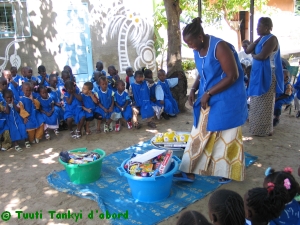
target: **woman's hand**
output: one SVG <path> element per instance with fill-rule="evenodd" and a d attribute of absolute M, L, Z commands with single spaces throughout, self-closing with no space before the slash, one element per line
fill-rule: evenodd
<path fill-rule="evenodd" d="M 190 105 L 190 106 L 194 106 L 193 105 L 195 101 L 195 89 L 192 89 L 190 92 L 188 99 L 188 101 Z"/>
<path fill-rule="evenodd" d="M 210 98 L 209 94 L 205 93 L 204 93 L 202 97 L 200 103 L 201 101 L 201 107 L 205 110 L 208 105 L 208 102 Z"/>

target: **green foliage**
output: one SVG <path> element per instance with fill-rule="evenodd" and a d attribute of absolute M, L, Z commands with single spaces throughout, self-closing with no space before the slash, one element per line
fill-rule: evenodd
<path fill-rule="evenodd" d="M 207 25 L 214 25 L 219 22 L 220 22 L 223 17 L 228 20 L 234 20 L 235 18 L 236 13 L 237 13 L 242 10 L 246 11 L 250 11 L 250 0 L 202 0 L 202 5 L 203 9 L 202 12 L 204 20 L 203 22 Z M 262 11 L 263 7 L 267 4 L 268 0 L 255 0 L 255 6 L 256 10 L 258 10 Z"/>
<path fill-rule="evenodd" d="M 191 70 L 195 69 L 196 66 L 194 60 L 186 60 L 182 61 L 182 66 L 184 71 Z"/>

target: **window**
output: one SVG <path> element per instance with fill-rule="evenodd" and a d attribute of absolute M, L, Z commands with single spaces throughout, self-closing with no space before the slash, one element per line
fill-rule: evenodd
<path fill-rule="evenodd" d="M 9 33 L 13 32 L 14 34 L 15 28 L 13 16 L 13 11 L 12 4 L 6 3 L 0 3 L 0 33 Z"/>
<path fill-rule="evenodd" d="M 300 16 L 300 0 L 295 0 L 295 15 Z"/>
<path fill-rule="evenodd" d="M 17 38 L 30 37 L 31 35 L 30 23 L 28 14 L 27 9 L 27 4 L 26 0 L 0 0 L 0 39 L 7 38 Z"/>

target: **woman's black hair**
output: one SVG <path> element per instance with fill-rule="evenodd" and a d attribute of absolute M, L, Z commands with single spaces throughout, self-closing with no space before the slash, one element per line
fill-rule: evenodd
<path fill-rule="evenodd" d="M 93 83 L 91 82 L 86 82 L 85 81 L 84 86 L 87 86 L 90 91 L 93 89 Z"/>
<path fill-rule="evenodd" d="M 275 218 L 279 217 L 282 211 L 285 207 L 285 203 L 287 202 L 288 198 L 288 193 L 286 189 L 284 187 L 270 183 L 267 188 L 259 188 L 261 187 L 254 188 L 248 191 L 248 198 L 244 201 L 246 201 L 245 204 L 254 211 L 256 215 L 255 220 L 258 222 L 268 222 Z"/>
<path fill-rule="evenodd" d="M 38 73 L 45 72 L 46 70 L 45 66 L 44 65 L 40 65 L 38 68 Z"/>
<path fill-rule="evenodd" d="M 286 203 L 292 201 L 298 192 L 299 188 L 299 184 L 289 170 L 285 171 L 276 171 L 275 173 L 275 170 L 271 168 L 269 173 L 270 174 L 265 177 L 265 183 L 271 182 L 275 184 L 276 186 L 280 186 L 285 188 L 287 190 L 289 197 Z M 288 181 L 290 184 L 290 188 L 285 187 L 284 184 L 286 179 L 288 179 Z"/>
<path fill-rule="evenodd" d="M 202 22 L 201 18 L 199 17 L 192 19 L 192 23 L 188 24 L 184 29 L 182 35 L 184 36 L 189 35 L 195 37 L 200 35 L 204 35 L 204 32 L 201 24 Z"/>
<path fill-rule="evenodd" d="M 258 22 L 265 26 L 270 30 L 272 30 L 273 26 L 273 24 L 271 18 L 267 17 L 261 17 Z"/>
<path fill-rule="evenodd" d="M 243 200 L 241 196 L 237 193 L 233 191 L 229 190 L 222 189 L 215 192 L 214 192 L 209 200 L 209 204 L 210 210 L 216 217 L 220 224 L 225 225 L 241 225 L 245 223 L 245 213 Z"/>
<path fill-rule="evenodd" d="M 187 211 L 183 213 L 178 220 L 176 225 L 211 225 L 205 217 L 200 213 L 196 211 Z"/>
<path fill-rule="evenodd" d="M 7 95 L 13 96 L 13 94 L 12 90 L 8 89 L 5 90 L 4 89 L 2 93 L 4 98 L 5 98 L 6 94 Z"/>
<path fill-rule="evenodd" d="M 51 88 L 45 86 L 40 84 L 40 85 L 34 87 L 34 92 L 39 93 L 40 93 L 41 90 L 46 89 L 47 92 L 50 93 L 52 91 Z"/>
<path fill-rule="evenodd" d="M 141 70 L 137 70 L 136 72 L 135 70 L 134 78 L 139 77 L 143 77 L 144 75 L 144 74 Z"/>
<path fill-rule="evenodd" d="M 65 85 L 66 90 L 68 90 L 72 88 L 74 88 L 74 82 L 69 80 L 67 82 L 66 80 L 64 87 Z"/>

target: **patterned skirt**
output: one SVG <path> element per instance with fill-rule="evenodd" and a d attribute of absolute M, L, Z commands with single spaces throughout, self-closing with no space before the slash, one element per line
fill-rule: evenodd
<path fill-rule="evenodd" d="M 276 78 L 274 74 L 272 76 L 272 80 L 270 88 L 268 92 L 260 96 L 251 96 L 250 98 L 249 121 L 250 132 L 252 135 L 263 136 L 267 136 L 271 133 L 273 132 L 273 116 L 274 112 L 275 96 Z"/>
<path fill-rule="evenodd" d="M 188 173 L 192 173 L 202 175 L 208 175 L 228 178 L 239 181 L 244 181 L 244 170 L 245 168 L 242 135 L 242 129 L 239 127 L 217 132 L 210 132 L 206 130 L 210 106 L 205 110 L 201 109 L 200 119 L 197 128 L 193 126 L 182 160 L 179 170 Z"/>

